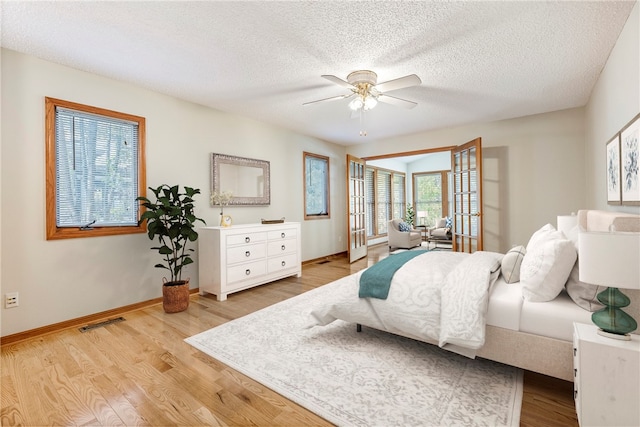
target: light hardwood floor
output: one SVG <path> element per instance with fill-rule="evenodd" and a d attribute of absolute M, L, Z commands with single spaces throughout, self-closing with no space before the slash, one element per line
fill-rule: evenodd
<path fill-rule="evenodd" d="M 299 294 L 359 270 L 388 255 L 387 246 L 381 245 L 371 249 L 368 257 L 350 265 L 344 257 L 338 256 L 304 265 L 302 278 L 290 278 L 231 295 L 226 302 L 217 302 L 213 296 L 192 295 L 189 310 L 180 313 L 165 314 L 160 304 L 123 314 L 125 321 L 82 333 L 76 328 L 61 331 L 2 346 L 0 422 L 2 426 L 81 425 L 93 426 L 138 425 L 168 426 L 177 425 L 328 426 L 328 422 L 184 343 L 184 338 Z M 571 383 L 525 371 L 521 426 L 577 426 Z"/>

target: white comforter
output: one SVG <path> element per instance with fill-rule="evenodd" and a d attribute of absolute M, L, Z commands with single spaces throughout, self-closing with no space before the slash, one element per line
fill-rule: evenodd
<path fill-rule="evenodd" d="M 487 304 L 490 288 L 498 276 L 502 254 L 490 252 L 476 252 L 472 254 L 438 251 L 431 251 L 410 260 L 394 274 L 387 300 L 358 297 L 359 281 L 362 271 L 351 275 L 327 285 L 332 287 L 334 297 L 331 302 L 322 304 L 311 311 L 308 327 L 328 324 L 338 319 L 433 343 L 470 357 L 474 357 L 474 350 L 484 345 Z"/>

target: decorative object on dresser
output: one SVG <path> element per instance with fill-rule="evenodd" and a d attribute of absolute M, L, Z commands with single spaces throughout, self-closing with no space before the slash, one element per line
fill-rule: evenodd
<path fill-rule="evenodd" d="M 577 415 L 580 426 L 640 426 L 640 420 L 640 342 L 640 336 L 634 334 L 630 341 L 614 340 L 608 339 L 597 334 L 597 329 L 594 325 L 578 323 L 574 323 L 573 349 L 574 353 L 574 396 Z"/>
<path fill-rule="evenodd" d="M 224 216 L 224 206 L 227 206 L 233 197 L 233 192 L 229 191 L 213 191 L 210 197 L 210 201 L 212 205 L 220 207 L 220 226 L 226 227 L 231 225 L 231 217 L 228 215 Z"/>
<path fill-rule="evenodd" d="M 164 263 L 157 263 L 154 267 L 169 270 L 170 279 L 163 279 L 163 307 L 166 313 L 172 313 L 187 310 L 189 303 L 189 279 L 183 281 L 181 277 L 183 267 L 194 262 L 189 254 L 193 249 L 187 248 L 188 242 L 195 242 L 198 238 L 198 234 L 195 229 L 195 223 L 199 221 L 206 225 L 204 220 L 196 217 L 194 213 L 194 195 L 200 194 L 200 190 L 185 186 L 184 193 L 180 191 L 179 185 L 171 186 L 165 184 L 156 188 L 148 187 L 154 194 L 156 200 L 153 202 L 144 196 L 136 198 L 146 210 L 141 215 L 139 223 L 146 221 L 149 240 L 153 240 L 157 237 L 160 246 L 152 247 L 164 258 Z"/>
<path fill-rule="evenodd" d="M 598 294 L 597 298 L 605 307 L 592 314 L 592 320 L 599 328 L 598 333 L 606 337 L 626 340 L 630 339 L 629 333 L 637 329 L 637 322 L 621 309 L 630 304 L 630 299 L 617 288 L 640 289 L 640 270 L 638 263 L 640 256 L 640 233 L 628 232 L 580 232 L 579 237 L 579 252 L 580 256 L 579 273 L 580 280 L 586 283 L 609 287 Z"/>
<path fill-rule="evenodd" d="M 205 227 L 200 229 L 199 250 L 199 290 L 201 295 L 207 293 L 216 294 L 218 301 L 225 301 L 229 294 L 286 277 L 294 275 L 301 276 L 301 243 L 300 222 L 284 222 L 275 224 L 246 224 L 236 225 L 230 228 L 218 227 Z"/>

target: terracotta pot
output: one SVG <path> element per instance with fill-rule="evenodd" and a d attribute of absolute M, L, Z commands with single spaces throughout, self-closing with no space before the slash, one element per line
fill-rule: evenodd
<path fill-rule="evenodd" d="M 187 309 L 189 305 L 189 298 L 190 294 L 189 289 L 189 279 L 185 280 L 170 282 L 163 282 L 163 308 L 166 313 L 174 313 L 183 311 Z"/>

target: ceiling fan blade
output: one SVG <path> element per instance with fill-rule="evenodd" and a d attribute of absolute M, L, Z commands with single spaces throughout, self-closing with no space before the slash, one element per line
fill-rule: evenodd
<path fill-rule="evenodd" d="M 379 101 L 396 106 L 408 109 L 414 108 L 417 104 L 417 103 L 388 95 L 386 94 L 381 94 L 378 98 Z"/>
<path fill-rule="evenodd" d="M 412 86 L 420 85 L 422 83 L 420 78 L 415 74 L 405 76 L 375 85 L 375 89 L 382 93 L 386 92 L 400 89 Z"/>
<path fill-rule="evenodd" d="M 344 80 L 339 78 L 339 77 L 332 75 L 323 75 L 320 77 L 322 77 L 338 85 L 349 89 L 353 89 L 354 87 L 353 85 Z"/>
<path fill-rule="evenodd" d="M 351 94 L 347 94 L 336 96 L 308 102 L 301 104 L 304 106 L 312 104 L 324 102 L 337 100 L 349 98 L 353 96 L 354 95 L 352 92 Z"/>

